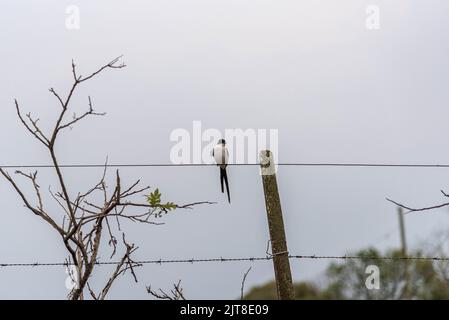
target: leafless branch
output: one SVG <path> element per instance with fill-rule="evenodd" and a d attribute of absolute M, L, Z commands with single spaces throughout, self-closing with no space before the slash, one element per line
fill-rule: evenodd
<path fill-rule="evenodd" d="M 405 214 L 407 214 L 413 212 L 417 212 L 426 211 L 434 209 L 436 209 L 444 207 L 449 206 L 449 203 L 443 203 L 438 205 L 420 208 L 412 208 L 408 206 L 402 204 L 388 198 L 386 198 L 386 200 L 394 204 L 407 210 L 409 211 L 404 213 Z"/>
<path fill-rule="evenodd" d="M 252 268 L 253 267 L 249 267 L 249 268 L 245 273 L 242 280 L 241 289 L 241 300 L 245 299 L 244 298 L 244 288 L 246 279 L 248 275 Z"/>
<path fill-rule="evenodd" d="M 168 293 L 161 289 L 156 290 L 156 291 L 151 289 L 151 285 L 147 287 L 147 292 L 153 296 L 154 297 L 161 300 L 186 300 L 183 293 L 183 289 L 181 286 L 181 280 L 179 280 L 178 283 L 175 283 L 169 293 Z"/>
<path fill-rule="evenodd" d="M 133 268 L 141 266 L 141 264 L 137 263 L 131 259 L 131 254 L 138 248 L 135 248 L 134 244 L 128 244 L 125 239 L 125 235 L 123 232 L 122 236 L 123 242 L 126 247 L 126 252 L 120 261 L 117 265 L 114 272 L 101 292 L 98 296 L 98 300 L 104 300 L 110 289 L 112 285 L 117 278 L 119 276 L 129 269 L 136 283 L 137 281 L 138 283 L 136 275 Z"/>
<path fill-rule="evenodd" d="M 76 124 L 91 115 L 100 116 L 105 115 L 94 111 L 91 96 L 88 97 L 88 110 L 79 116 L 74 115 L 72 119 L 67 119 L 72 99 L 79 85 L 99 74 L 106 69 L 119 69 L 126 66 L 120 62 L 121 56 L 109 62 L 87 76 L 83 77 L 77 73 L 76 66 L 72 59 L 72 68 L 73 82 L 66 97 L 62 97 L 54 88 L 48 89 L 55 98 L 60 106 L 52 131 L 47 135 L 40 126 L 39 118 L 32 117 L 30 113 L 23 116 L 19 103 L 15 99 L 15 107 L 19 119 L 28 132 L 36 139 L 45 146 L 51 158 L 54 171 L 58 184 L 55 193 L 48 186 L 48 191 L 52 198 L 58 203 L 58 207 L 50 213 L 44 203 L 44 199 L 37 177 L 37 172 L 27 173 L 16 171 L 17 175 L 28 180 L 34 189 L 36 204 L 33 203 L 16 181 L 6 170 L 0 167 L 0 173 L 17 193 L 27 209 L 37 216 L 41 218 L 55 229 L 60 236 L 69 255 L 69 261 L 77 267 L 77 286 L 69 294 L 70 298 L 75 300 L 84 298 L 83 292 L 86 287 L 93 299 L 104 299 L 107 295 L 116 279 L 128 270 L 137 283 L 135 270 L 140 264 L 132 260 L 131 255 L 138 248 L 126 241 L 124 232 L 122 234 L 123 245 L 126 250 L 115 270 L 100 293 L 96 294 L 89 284 L 89 280 L 95 267 L 103 236 L 105 224 L 109 238 L 109 243 L 112 248 L 112 253 L 111 257 L 115 255 L 117 248 L 117 241 L 111 223 L 116 222 L 118 230 L 121 230 L 120 223 L 122 219 L 140 223 L 157 224 L 152 219 L 170 210 L 177 209 L 189 209 L 202 204 L 212 204 L 212 202 L 196 202 L 183 205 L 172 205 L 168 208 L 143 202 L 133 201 L 133 197 L 149 192 L 149 186 L 139 187 L 140 179 L 123 189 L 122 182 L 118 169 L 115 174 L 115 180 L 109 189 L 106 179 L 107 171 L 107 160 L 102 174 L 98 182 L 85 192 L 78 192 L 73 195 L 66 181 L 64 173 L 59 164 L 55 146 L 61 131 Z M 178 298 L 183 298 L 179 282 L 171 293 Z M 57 223 L 52 217 L 62 217 L 61 223 Z"/>
<path fill-rule="evenodd" d="M 30 126 L 22 115 L 20 109 L 19 103 L 18 102 L 16 98 L 15 101 L 15 105 L 17 114 L 24 127 L 38 140 L 43 144 L 48 147 L 48 146 L 50 142 L 49 141 L 42 132 L 39 128 L 37 124 L 38 120 L 34 120 L 32 119 L 30 114 L 28 112 L 27 116 L 33 128 L 30 127 Z"/>
<path fill-rule="evenodd" d="M 94 111 L 92 105 L 91 98 L 90 96 L 88 97 L 89 103 L 88 101 L 89 109 L 89 110 L 84 113 L 80 116 L 78 116 L 74 115 L 72 120 L 65 124 L 59 126 L 59 130 L 61 130 L 65 128 L 70 127 L 79 121 L 90 115 L 103 116 L 107 114 L 105 113 L 99 113 Z"/>

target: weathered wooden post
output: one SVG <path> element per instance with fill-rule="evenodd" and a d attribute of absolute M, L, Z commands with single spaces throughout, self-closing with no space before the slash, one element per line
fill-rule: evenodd
<path fill-rule="evenodd" d="M 286 239 L 283 219 L 277 183 L 276 176 L 276 170 L 273 155 L 269 150 L 262 150 L 260 153 L 260 159 L 261 171 L 269 229 L 275 275 L 278 297 L 281 300 L 293 300 L 295 299 L 289 260 L 289 256 Z"/>

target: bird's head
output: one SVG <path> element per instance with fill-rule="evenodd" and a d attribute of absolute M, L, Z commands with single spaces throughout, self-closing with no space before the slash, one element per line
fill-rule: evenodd
<path fill-rule="evenodd" d="M 223 139 L 221 139 L 218 141 L 218 145 L 219 144 L 225 145 L 226 143 L 227 142 Z"/>

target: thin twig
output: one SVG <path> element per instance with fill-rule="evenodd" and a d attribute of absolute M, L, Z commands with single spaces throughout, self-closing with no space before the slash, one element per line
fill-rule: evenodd
<path fill-rule="evenodd" d="M 253 267 L 249 267 L 249 268 L 245 273 L 242 280 L 241 289 L 241 300 L 244 300 L 244 288 L 246 279 L 248 275 L 252 268 Z"/>

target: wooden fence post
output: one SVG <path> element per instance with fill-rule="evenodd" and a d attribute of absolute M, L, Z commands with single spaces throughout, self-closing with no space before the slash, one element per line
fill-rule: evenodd
<path fill-rule="evenodd" d="M 280 201 L 276 177 L 276 170 L 273 155 L 269 150 L 264 150 L 260 152 L 261 173 L 263 185 L 270 237 L 275 275 L 276 284 L 278 295 L 278 299 L 283 300 L 295 300 L 289 258 Z"/>

